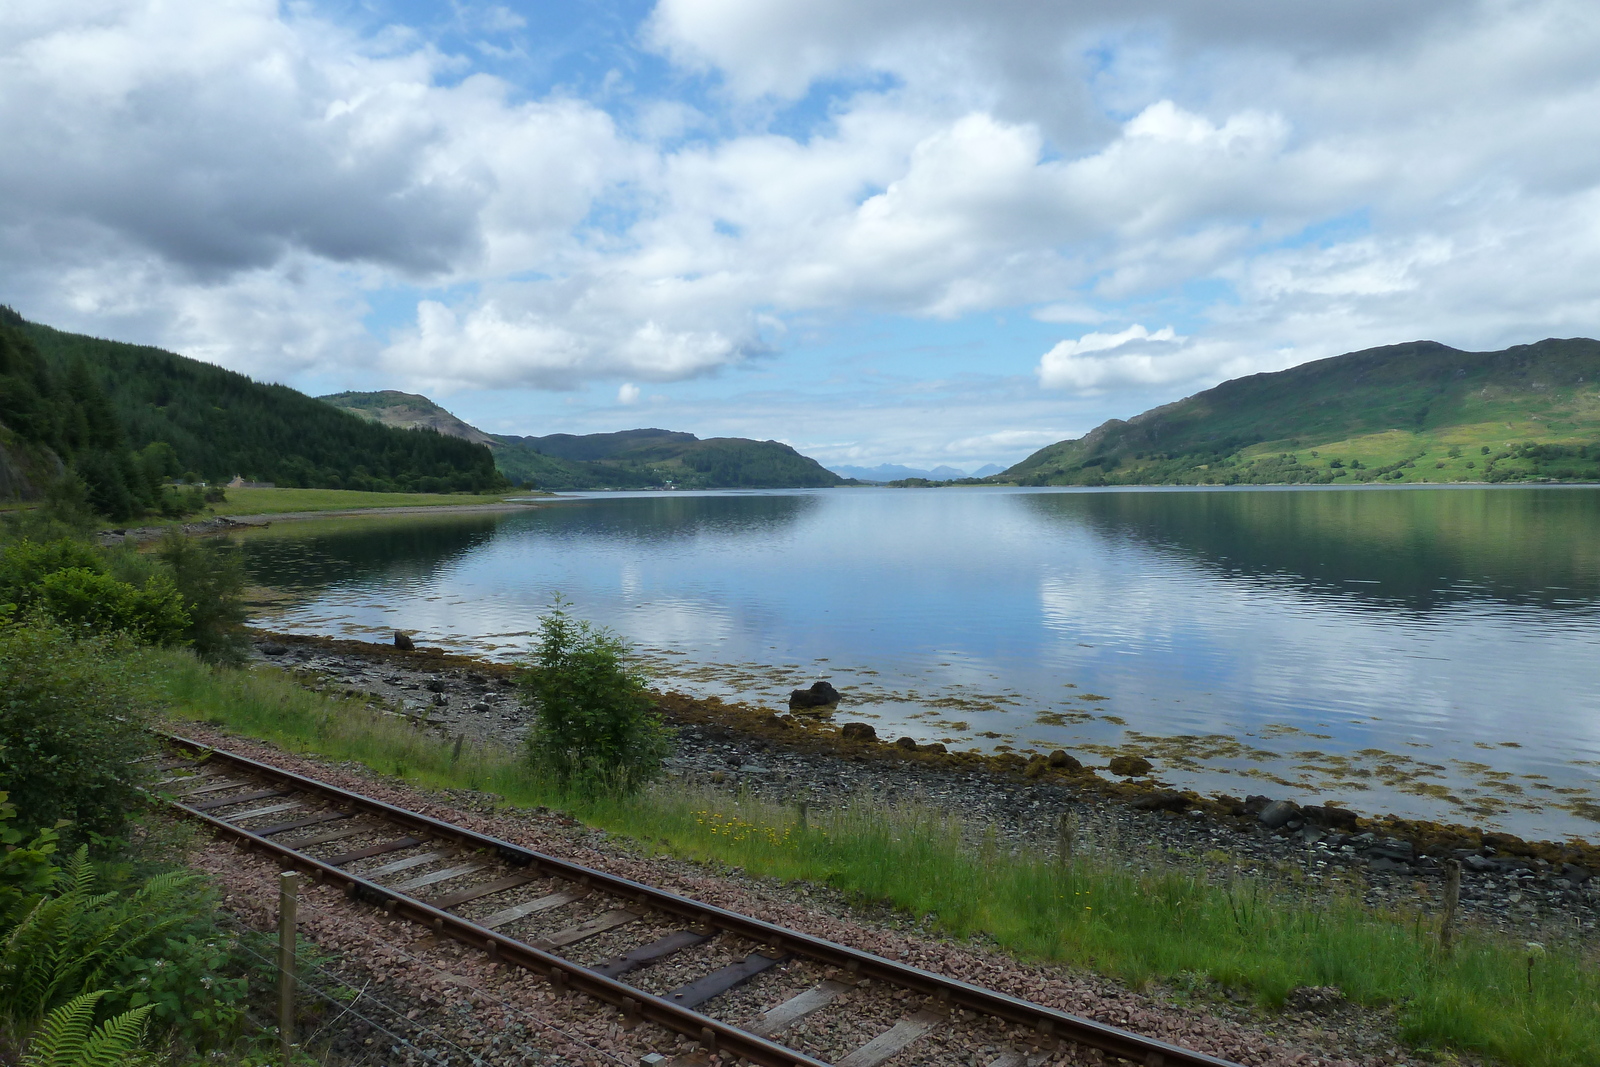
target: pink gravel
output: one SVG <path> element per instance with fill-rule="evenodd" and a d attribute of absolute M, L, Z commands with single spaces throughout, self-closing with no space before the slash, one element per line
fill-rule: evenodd
<path fill-rule="evenodd" d="M 1328 1016 L 1265 1016 L 1251 1009 L 1218 1013 L 1163 1001 L 1158 995 L 1136 992 L 1106 978 L 1047 965 L 1023 964 L 997 951 L 907 934 L 866 919 L 825 913 L 789 887 L 714 873 L 683 861 L 648 859 L 596 848 L 579 837 L 596 837 L 564 817 L 523 812 L 486 816 L 367 770 L 288 754 L 264 743 L 190 723 L 182 732 L 207 743 L 535 850 L 1078 1015 L 1253 1067 L 1334 1067 L 1423 1063 L 1396 1045 L 1388 1020 L 1350 1011 Z M 420 928 L 348 901 L 333 888 L 308 884 L 302 895 L 302 933 L 391 991 L 414 1000 L 426 1022 L 492 1064 L 560 1061 L 589 1065 L 637 1064 L 642 1053 L 685 1048 L 679 1039 L 650 1025 L 624 1030 L 617 1012 L 574 994 L 556 994 L 544 980 L 456 945 L 419 939 Z M 197 851 L 191 862 L 217 879 L 229 909 L 263 930 L 275 924 L 278 865 L 213 840 Z M 1064 1049 L 1049 1062 L 1100 1062 L 1098 1055 Z M 515 1022 L 533 1031 L 525 1036 L 495 1044 Z M 894 1063 L 919 1062 L 914 1045 Z M 525 1059 L 530 1051 L 547 1059 Z"/>

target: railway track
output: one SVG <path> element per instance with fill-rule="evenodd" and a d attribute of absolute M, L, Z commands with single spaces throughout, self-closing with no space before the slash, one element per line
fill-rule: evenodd
<path fill-rule="evenodd" d="M 831 1067 L 871 1067 L 920 1063 L 919 1044 L 942 1028 L 972 1036 L 978 1047 L 998 1047 L 982 1067 L 1033 1067 L 1058 1061 L 1067 1042 L 1148 1067 L 1238 1067 L 1224 1060 L 1016 998 L 553 857 L 182 737 L 166 735 L 175 756 L 156 764 L 168 777 L 157 786 L 167 804 L 225 837 L 378 908 L 609 1005 L 631 1020 L 646 1021 L 698 1041 L 703 1049 L 768 1067 L 830 1067 L 829 1062 L 806 1051 L 816 1028 L 845 1012 L 880 1020 L 881 1031 L 832 1063 Z"/>

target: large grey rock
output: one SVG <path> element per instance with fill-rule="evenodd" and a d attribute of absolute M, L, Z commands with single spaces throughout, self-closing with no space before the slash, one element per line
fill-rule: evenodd
<path fill-rule="evenodd" d="M 1276 830 L 1285 826 L 1300 817 L 1300 808 L 1294 801 L 1284 799 L 1273 802 L 1261 810 L 1257 817 L 1260 823 L 1270 829 Z"/>
<path fill-rule="evenodd" d="M 415 646 L 410 636 L 397 629 L 394 633 L 393 643 L 395 648 L 405 651 L 409 651 L 414 650 Z"/>
<path fill-rule="evenodd" d="M 809 689 L 796 689 L 791 692 L 788 703 L 791 709 L 819 708 L 835 705 L 842 699 L 839 693 L 827 680 L 814 683 Z"/>

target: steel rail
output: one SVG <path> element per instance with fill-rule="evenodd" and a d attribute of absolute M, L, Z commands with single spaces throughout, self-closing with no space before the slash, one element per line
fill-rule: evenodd
<path fill-rule="evenodd" d="M 1032 1029 L 1044 1039 L 1064 1039 L 1151 1067 L 1240 1067 L 1235 1063 L 984 988 L 551 856 L 174 734 L 160 732 L 175 745 L 307 792 L 316 793 L 401 826 L 471 847 L 489 849 L 507 864 L 557 876 L 621 899 L 634 901 L 796 956 L 842 969 L 856 979 L 869 977 L 931 996 L 944 1010 L 962 1008 Z M 552 954 L 478 926 L 465 919 L 264 838 L 174 800 L 167 801 L 185 814 L 311 872 L 318 880 L 343 883 L 347 893 L 576 988 L 704 1043 L 711 1036 L 716 1046 L 768 1067 L 827 1067 L 819 1061 L 601 975 Z"/>

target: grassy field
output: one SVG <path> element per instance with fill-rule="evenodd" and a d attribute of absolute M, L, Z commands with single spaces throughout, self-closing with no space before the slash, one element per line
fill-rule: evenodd
<path fill-rule="evenodd" d="M 1178 857 L 1150 872 L 1133 871 L 1117 863 L 1110 847 L 1088 841 L 1068 866 L 1047 857 L 1002 854 L 982 829 L 929 809 L 861 804 L 799 822 L 790 808 L 667 784 L 634 801 L 587 801 L 562 794 L 534 776 L 511 750 L 468 744 L 457 753 L 447 740 L 352 701 L 325 699 L 276 670 L 212 670 L 183 653 L 150 652 L 142 662 L 153 695 L 179 720 L 199 720 L 277 743 L 288 750 L 361 763 L 423 786 L 489 790 L 515 806 L 547 805 L 662 852 L 737 865 L 756 875 L 825 882 L 861 899 L 887 902 L 911 915 L 932 916 L 941 930 L 955 936 L 985 934 L 1019 956 L 1093 968 L 1139 986 L 1153 981 L 1201 998 L 1224 987 L 1245 990 L 1270 1007 L 1296 986 L 1337 985 L 1356 1003 L 1394 1010 L 1406 1039 L 1421 1048 L 1470 1050 L 1525 1067 L 1600 1062 L 1600 972 L 1576 946 L 1551 943 L 1535 950 L 1513 939 L 1465 930 L 1450 956 L 1438 952 L 1435 922 L 1423 912 L 1374 912 L 1348 896 L 1312 898 L 1289 881 L 1262 877 L 1207 878 L 1196 858 Z"/>
<path fill-rule="evenodd" d="M 250 489 L 226 489 L 227 501 L 212 506 L 214 514 L 221 516 L 248 516 L 265 514 L 404 507 L 478 505 L 502 502 L 509 495 L 528 494 L 428 494 L 367 492 L 329 489 L 292 489 L 288 488 Z"/>
<path fill-rule="evenodd" d="M 1494 470 L 1501 477 L 1553 477 L 1559 480 L 1594 480 L 1594 461 L 1542 463 L 1520 454 L 1525 444 L 1536 441 L 1542 444 L 1585 445 L 1593 438 L 1592 426 L 1584 433 L 1553 432 L 1547 424 L 1520 419 L 1515 422 L 1484 423 L 1431 432 L 1392 430 L 1304 447 L 1285 442 L 1264 443 L 1242 450 L 1239 457 L 1245 461 L 1290 452 L 1305 466 L 1327 469 L 1336 476 L 1333 484 L 1360 484 L 1365 479 L 1351 464 L 1358 461 L 1366 471 L 1394 467 L 1381 482 L 1397 484 L 1486 482 Z M 1342 467 L 1330 467 L 1336 459 Z"/>

